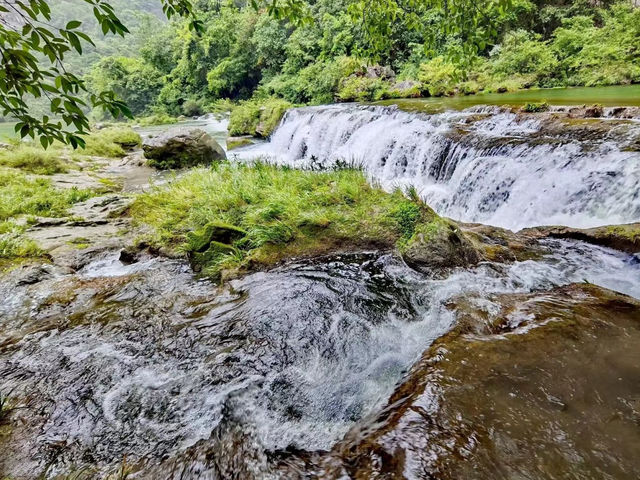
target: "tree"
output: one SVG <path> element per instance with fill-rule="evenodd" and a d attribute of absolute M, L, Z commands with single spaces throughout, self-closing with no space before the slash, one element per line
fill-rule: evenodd
<path fill-rule="evenodd" d="M 66 69 L 64 62 L 66 53 L 74 50 L 82 55 L 84 44 L 93 44 L 91 37 L 80 30 L 81 22 L 77 20 L 70 21 L 64 26 L 56 25 L 48 0 L 0 0 L 0 56 L 2 63 L 0 74 L 0 110 L 4 116 L 17 118 L 16 131 L 22 136 L 37 137 L 45 149 L 55 141 L 71 144 L 74 148 L 85 144 L 82 136 L 89 131 L 89 122 L 86 112 L 90 107 L 101 108 L 116 117 L 123 116 L 131 117 L 131 110 L 113 91 L 107 90 L 97 94 L 90 94 L 83 80 Z M 78 0 L 83 6 L 91 9 L 104 34 L 125 35 L 130 32 L 120 20 L 108 0 Z M 270 14 L 277 18 L 304 18 L 304 5 L 302 0 L 250 0 L 255 9 L 266 7 Z M 189 28 L 196 32 L 202 31 L 202 22 L 196 18 L 191 0 L 159 0 L 166 17 L 180 16 L 189 18 Z M 46 97 L 49 102 L 51 116 L 47 115 L 37 118 L 30 113 L 28 102 L 31 97 Z"/>

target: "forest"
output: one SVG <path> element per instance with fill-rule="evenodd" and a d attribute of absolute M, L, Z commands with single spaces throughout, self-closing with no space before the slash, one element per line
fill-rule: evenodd
<path fill-rule="evenodd" d="M 308 2 L 309 20 L 295 23 L 277 19 L 240 1 L 196 2 L 197 15 L 205 27 L 201 33 L 190 30 L 185 19 L 166 21 L 155 0 L 114 0 L 113 6 L 133 33 L 124 39 L 102 37 L 88 9 L 83 28 L 96 40 L 96 48 L 68 60 L 72 70 L 84 76 L 93 91 L 113 90 L 127 103 L 135 115 L 193 116 L 224 107 L 220 100 L 244 101 L 252 99 L 262 104 L 272 97 L 294 104 L 319 104 L 337 101 L 365 101 L 396 98 L 512 91 L 529 88 L 611 85 L 640 82 L 640 12 L 627 1 L 557 0 L 514 0 L 510 8 L 493 12 L 487 38 L 471 51 L 466 50 L 464 34 L 443 35 L 437 15 L 428 9 L 419 16 L 419 28 L 409 25 L 407 17 L 399 15 L 388 25 L 389 33 L 384 42 L 373 42 L 359 19 L 355 0 L 322 0 Z M 52 7 L 61 18 L 75 18 L 80 11 L 71 0 L 55 0 Z"/>

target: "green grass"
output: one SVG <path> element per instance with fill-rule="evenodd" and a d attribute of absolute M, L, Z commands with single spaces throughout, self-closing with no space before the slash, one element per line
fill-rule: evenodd
<path fill-rule="evenodd" d="M 68 208 L 78 202 L 86 200 L 92 196 L 92 192 L 88 190 L 70 189 L 55 189 L 47 178 L 30 178 L 14 170 L 6 169 L 0 169 L 0 209 L 0 222 L 22 215 L 28 215 L 50 217 L 58 217 L 66 215 Z"/>
<path fill-rule="evenodd" d="M 141 142 L 141 137 L 129 127 L 112 127 L 92 132 L 86 139 L 86 149 L 79 149 L 74 153 L 77 155 L 83 155 L 116 158 L 125 156 L 128 150 L 139 146 Z"/>
<path fill-rule="evenodd" d="M 172 124 L 178 122 L 178 119 L 165 113 L 160 113 L 145 117 L 137 118 L 132 122 L 142 126 L 150 126 L 159 125 Z"/>
<path fill-rule="evenodd" d="M 47 178 L 30 178 L 12 169 L 0 169 L 0 235 L 0 268 L 4 268 L 8 262 L 38 257 L 42 257 L 44 253 L 35 243 L 23 234 L 26 229 L 31 217 L 58 217 L 65 216 L 72 205 L 85 200 L 94 195 L 91 191 L 74 189 L 55 189 Z M 27 216 L 26 222 L 17 222 L 18 218 Z"/>
<path fill-rule="evenodd" d="M 30 173 L 44 175 L 50 175 L 58 173 L 64 173 L 68 171 L 68 164 L 60 158 L 60 148 L 51 147 L 47 150 L 30 143 L 19 143 L 10 149 L 4 150 L 0 150 L 0 165 L 7 167 L 19 169 L 25 172 Z"/>
<path fill-rule="evenodd" d="M 319 172 L 298 170 L 259 163 L 251 166 L 223 163 L 208 169 L 197 169 L 170 184 L 139 196 L 130 210 L 135 222 L 151 227 L 152 234 L 145 241 L 189 254 L 193 262 L 207 274 L 216 277 L 224 271 L 244 270 L 272 265 L 283 259 L 299 256 L 308 256 L 355 248 L 394 248 L 399 240 L 411 238 L 418 223 L 431 221 L 436 214 L 418 199 L 409 199 L 400 191 L 389 193 L 369 184 L 362 171 L 353 169 Z"/>
<path fill-rule="evenodd" d="M 0 223 L 0 266 L 7 260 L 23 259 L 41 257 L 44 253 L 34 242 L 23 235 L 25 227 L 14 223 L 5 221 Z"/>

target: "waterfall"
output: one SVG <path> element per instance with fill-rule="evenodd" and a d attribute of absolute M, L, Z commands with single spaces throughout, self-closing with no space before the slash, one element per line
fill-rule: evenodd
<path fill-rule="evenodd" d="M 386 189 L 415 186 L 423 199 L 441 214 L 461 221 L 485 223 L 515 229 L 538 225 L 560 224 L 579 227 L 640 221 L 640 123 L 634 120 L 604 119 L 568 119 L 561 112 L 521 115 L 500 107 L 475 107 L 459 112 L 448 112 L 431 115 L 404 112 L 394 107 L 386 107 L 343 104 L 289 110 L 269 142 L 248 148 L 236 155 L 243 160 L 260 157 L 279 163 L 308 168 L 327 168 L 342 162 L 357 164 Z"/>

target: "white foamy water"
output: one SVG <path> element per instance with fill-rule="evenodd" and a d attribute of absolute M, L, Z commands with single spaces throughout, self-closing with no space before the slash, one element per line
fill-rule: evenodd
<path fill-rule="evenodd" d="M 330 167 L 338 162 L 358 163 L 386 189 L 409 185 L 417 187 L 420 194 L 438 213 L 460 220 L 495 225 L 517 230 L 529 226 L 556 224 L 583 227 L 640 221 L 640 153 L 628 148 L 629 142 L 640 138 L 640 124 L 633 122 L 613 125 L 610 120 L 593 120 L 608 123 L 611 127 L 607 134 L 570 138 L 566 132 L 541 132 L 540 120 L 530 117 L 523 118 L 495 107 L 430 115 L 407 113 L 391 107 L 369 107 L 353 105 L 333 105 L 295 109 L 288 112 L 270 142 L 247 148 L 235 154 L 240 159 L 266 158 L 277 163 L 308 168 Z"/>

